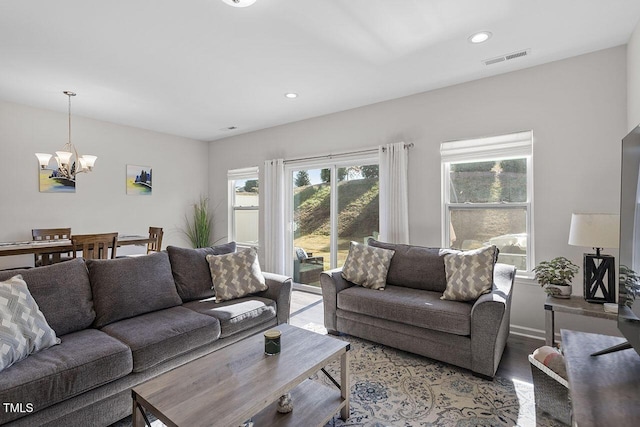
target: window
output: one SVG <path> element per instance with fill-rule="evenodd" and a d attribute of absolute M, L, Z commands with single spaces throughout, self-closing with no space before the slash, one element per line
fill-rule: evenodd
<path fill-rule="evenodd" d="M 257 246 L 259 243 L 259 189 L 258 168 L 256 167 L 228 171 L 229 193 L 229 241 L 235 241 L 240 246 Z"/>
<path fill-rule="evenodd" d="M 494 245 L 500 250 L 499 262 L 515 265 L 520 273 L 530 272 L 534 262 L 533 257 L 532 208 L 533 204 L 532 132 L 528 131 L 500 136 L 441 143 L 443 216 L 443 246 L 464 250 Z"/>
<path fill-rule="evenodd" d="M 376 237 L 379 230 L 379 197 L 378 160 L 377 149 L 366 155 L 362 153 L 334 156 L 330 158 L 322 157 L 314 161 L 290 161 L 286 167 L 288 228 L 287 245 L 291 257 L 288 261 L 289 273 L 294 278 L 295 287 L 313 291 L 319 289 L 320 273 L 324 270 L 342 266 L 348 254 L 351 241 L 364 243 L 368 237 Z"/>

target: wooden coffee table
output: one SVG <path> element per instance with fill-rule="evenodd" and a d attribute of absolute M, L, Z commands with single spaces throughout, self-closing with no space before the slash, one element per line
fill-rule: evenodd
<path fill-rule="evenodd" d="M 262 332 L 195 360 L 161 375 L 132 389 L 133 405 L 133 427 L 145 426 L 143 409 L 151 413 L 168 426 L 238 426 L 251 419 L 256 426 L 324 426 L 338 411 L 343 421 L 349 418 L 349 404 L 348 353 L 350 343 L 285 324 L 277 327 L 282 333 L 280 354 L 270 356 L 264 355 L 264 338 Z M 330 388 L 308 378 L 325 367 L 330 362 L 339 358 L 341 365 L 341 388 Z M 292 393 L 294 410 L 287 414 L 277 413 L 276 406 L 278 398 L 288 392 Z"/>

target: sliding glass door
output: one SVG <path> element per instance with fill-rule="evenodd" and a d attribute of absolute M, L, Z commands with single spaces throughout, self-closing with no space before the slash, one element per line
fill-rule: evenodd
<path fill-rule="evenodd" d="M 288 273 L 293 277 L 295 286 L 311 289 L 320 289 L 320 272 L 342 266 L 348 254 L 350 241 L 364 243 L 368 237 L 376 237 L 379 229 L 379 193 L 377 155 L 366 157 L 308 163 L 299 163 L 287 166 L 287 180 L 289 199 L 288 243 L 291 256 Z"/>

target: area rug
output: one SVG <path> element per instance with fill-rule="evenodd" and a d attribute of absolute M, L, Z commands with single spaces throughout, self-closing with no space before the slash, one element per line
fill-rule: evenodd
<path fill-rule="evenodd" d="M 464 427 L 494 427 L 503 426 L 542 427 L 563 425 L 544 414 L 535 412 L 533 386 L 529 383 L 496 377 L 491 381 L 473 376 L 470 371 L 423 357 L 350 336 L 340 336 L 336 338 L 351 342 L 349 357 L 351 391 L 350 400 L 350 418 L 344 422 L 337 416 L 326 426 L 333 427 L 427 427 L 441 426 Z M 339 362 L 335 361 L 325 368 L 336 380 L 340 378 Z M 330 387 L 335 387 L 321 371 L 311 378 Z M 308 324 L 304 328 L 320 333 L 327 333 L 321 325 Z M 131 427 L 130 417 L 114 425 L 118 427 Z M 153 427 L 164 426 L 161 422 L 154 420 Z"/>
<path fill-rule="evenodd" d="M 532 384 L 496 377 L 491 381 L 473 376 L 470 371 L 350 336 L 341 336 L 337 338 L 351 342 L 350 359 L 351 402 L 350 418 L 345 422 L 336 416 L 329 425 L 338 427 L 345 426 L 381 427 L 386 426 L 453 426 L 457 427 L 494 426 L 555 426 L 563 425 L 543 414 L 536 414 Z M 335 378 L 339 378 L 339 362 L 333 362 L 326 369 Z M 313 378 L 331 387 L 331 382 L 324 374 L 320 373 Z"/>

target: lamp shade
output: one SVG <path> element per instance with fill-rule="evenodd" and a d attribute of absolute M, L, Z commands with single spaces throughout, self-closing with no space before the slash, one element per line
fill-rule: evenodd
<path fill-rule="evenodd" d="M 48 165 L 52 155 L 47 153 L 35 153 L 38 159 L 39 163 L 42 169 L 45 169 Z"/>
<path fill-rule="evenodd" d="M 68 151 L 56 151 L 57 160 L 62 164 L 60 165 L 68 165 L 72 156 L 73 156 L 73 153 Z"/>
<path fill-rule="evenodd" d="M 619 214 L 583 213 L 574 213 L 572 216 L 568 243 L 573 246 L 577 246 L 597 248 L 617 248 L 619 245 Z"/>

